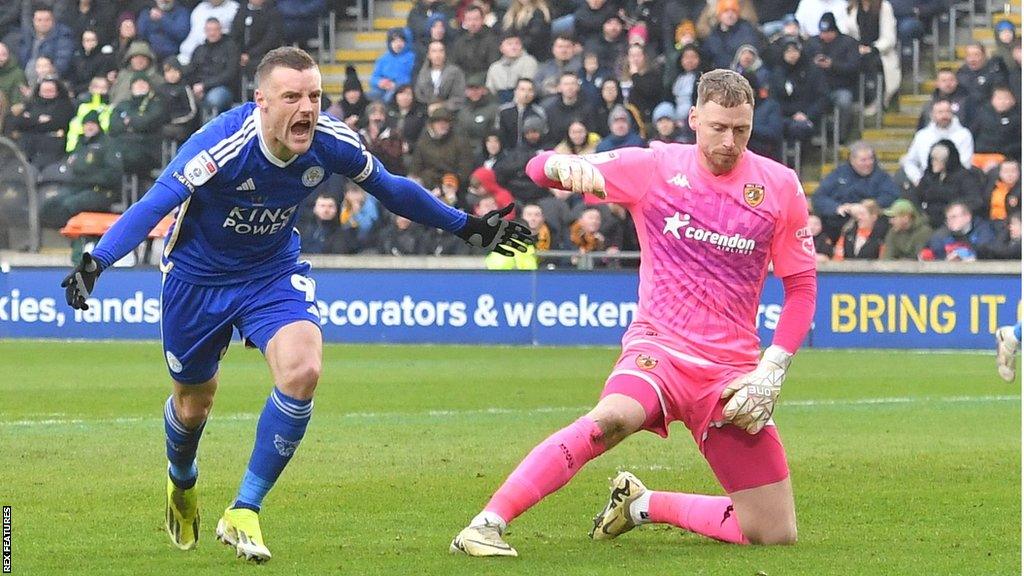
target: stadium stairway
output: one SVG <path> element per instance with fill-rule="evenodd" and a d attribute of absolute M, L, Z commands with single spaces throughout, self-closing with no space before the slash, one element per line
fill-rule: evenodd
<path fill-rule="evenodd" d="M 408 0 L 375 0 L 375 14 L 370 31 L 359 31 L 349 22 L 338 30 L 337 43 L 338 48 L 335 54 L 335 62 L 321 66 L 324 78 L 324 90 L 333 98 L 340 94 L 345 75 L 346 65 L 354 65 L 365 90 L 368 86 L 375 62 L 385 51 L 386 31 L 391 28 L 405 26 L 408 15 L 415 2 Z"/>

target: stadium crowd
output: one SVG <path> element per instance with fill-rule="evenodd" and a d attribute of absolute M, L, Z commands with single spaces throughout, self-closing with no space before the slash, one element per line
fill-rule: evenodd
<path fill-rule="evenodd" d="M 996 50 L 971 43 L 960 68 L 937 70 L 936 89 L 922 111 L 918 130 L 896 173 L 888 174 L 870 143 L 856 139 L 855 114 L 871 115 L 900 106 L 901 77 L 913 40 L 923 38 L 933 19 L 948 8 L 944 0 L 460 0 L 417 0 L 404 27 L 387 31 L 385 51 L 365 80 L 349 65 L 340 94 L 327 94 L 322 109 L 346 122 L 390 171 L 416 179 L 443 201 L 477 215 L 516 201 L 516 213 L 538 236 L 537 250 L 635 251 L 637 238 L 628 212 L 615 205 L 590 207 L 578 196 L 539 187 L 525 175 L 524 165 L 542 148 L 583 155 L 660 142 L 693 142 L 687 118 L 702 71 L 720 67 L 742 72 L 754 88 L 756 102 L 750 150 L 782 161 L 787 142 L 810 144 L 835 109 L 840 139 L 850 147 L 849 159 L 825 176 L 812 197 L 812 230 L 819 259 L 880 259 L 962 260 L 1016 258 L 1020 255 L 1021 40 L 1010 20 L 996 25 Z M 0 4 L 0 118 L 3 134 L 15 140 L 38 171 L 62 183 L 40 208 L 42 225 L 56 229 L 81 211 L 110 211 L 120 201 L 123 174 L 150 181 L 174 149 L 207 119 L 251 95 L 253 70 L 264 53 L 281 44 L 308 46 L 317 36 L 318 18 L 345 7 L 320 0 L 21 0 Z M 336 175 L 311 196 L 300 221 L 304 249 L 309 253 L 464 254 L 469 248 L 454 238 L 387 213 L 373 197 Z M 533 267 L 538 263 L 533 255 L 497 266 Z M 865 109 L 855 106 L 861 77 L 866 84 Z"/>

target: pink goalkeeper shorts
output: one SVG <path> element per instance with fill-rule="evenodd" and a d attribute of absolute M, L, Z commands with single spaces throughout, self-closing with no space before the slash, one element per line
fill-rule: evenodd
<path fill-rule="evenodd" d="M 723 420 L 722 413 L 725 403 L 720 397 L 723 390 L 733 380 L 755 368 L 756 364 L 733 366 L 715 365 L 703 359 L 673 349 L 652 338 L 644 338 L 642 342 L 634 341 L 626 345 L 607 380 L 601 398 L 611 394 L 622 394 L 637 400 L 648 413 L 643 429 L 668 437 L 668 424 L 680 420 L 688 429 L 719 481 L 728 493 L 774 483 L 789 477 L 789 472 L 784 450 L 775 425 L 771 423 L 755 436 Z"/>

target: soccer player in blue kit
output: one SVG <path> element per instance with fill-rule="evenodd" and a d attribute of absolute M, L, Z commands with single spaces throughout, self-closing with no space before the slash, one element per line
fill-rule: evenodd
<path fill-rule="evenodd" d="M 357 134 L 340 121 L 320 113 L 321 75 L 310 55 L 296 48 L 284 47 L 271 50 L 257 66 L 255 100 L 220 115 L 187 140 L 146 195 L 129 209 L 62 283 L 70 306 L 84 310 L 99 274 L 140 243 L 165 215 L 178 208 L 162 257 L 162 343 L 174 390 L 164 406 L 168 466 L 166 528 L 174 544 L 183 551 L 196 547 L 199 531 L 196 450 L 216 393 L 218 365 L 235 330 L 264 354 L 275 384 L 258 420 L 254 448 L 235 501 L 225 510 L 216 527 L 216 538 L 234 547 L 238 556 L 259 562 L 272 558 L 262 535 L 258 515 L 263 499 L 280 476 L 303 437 L 313 409 L 313 395 L 321 372 L 322 338 L 314 282 L 309 276 L 309 264 L 298 261 L 300 241 L 293 226 L 299 204 L 331 172 L 343 174 L 377 197 L 390 211 L 427 225 L 452 232 L 472 245 L 511 256 L 510 247 L 523 252 L 532 240 L 528 227 L 503 219 L 512 206 L 476 218 L 445 205 L 412 181 L 389 174 L 363 147 Z"/>

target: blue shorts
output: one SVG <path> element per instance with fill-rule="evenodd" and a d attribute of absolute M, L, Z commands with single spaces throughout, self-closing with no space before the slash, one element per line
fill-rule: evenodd
<path fill-rule="evenodd" d="M 244 339 L 265 353 L 267 344 L 280 328 L 296 321 L 307 320 L 320 327 L 320 318 L 315 296 L 315 282 L 307 276 L 311 267 L 305 261 L 277 275 L 238 284 L 215 286 L 195 285 L 167 275 L 163 280 L 161 330 L 166 362 L 172 379 L 185 384 L 198 384 L 210 380 L 217 372 L 219 362 L 226 352 L 235 327 Z"/>

